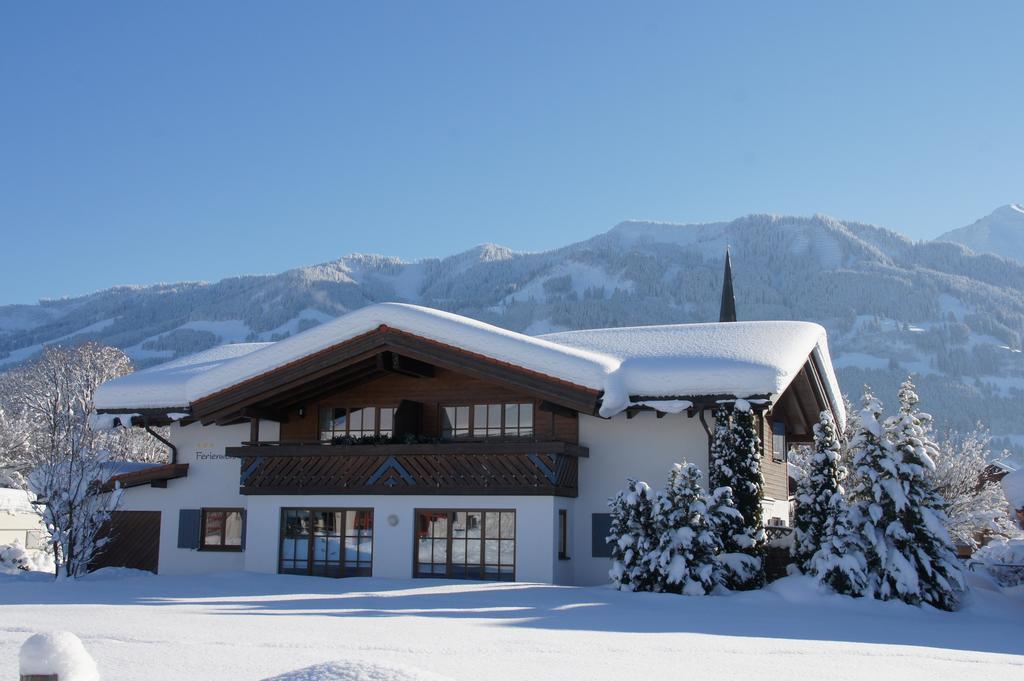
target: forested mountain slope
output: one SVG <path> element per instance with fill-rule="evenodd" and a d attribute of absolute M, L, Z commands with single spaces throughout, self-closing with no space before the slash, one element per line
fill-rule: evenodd
<path fill-rule="evenodd" d="M 356 255 L 275 275 L 232 278 L 216 282 L 115 288 L 76 298 L 42 302 L 39 306 L 0 306 L 0 367 L 25 360 L 47 343 L 95 339 L 124 348 L 142 366 L 224 342 L 280 338 L 374 301 L 401 300 L 442 308 L 532 334 L 577 328 L 717 320 L 725 245 L 732 248 L 738 313 L 741 319 L 809 319 L 826 325 L 843 388 L 855 400 L 865 382 L 889 399 L 907 372 L 919 373 L 920 392 L 941 425 L 965 430 L 979 420 L 988 423 L 994 434 L 1024 444 L 1024 354 L 1024 264 L 995 256 L 976 254 L 955 243 L 915 242 L 886 229 L 828 218 L 752 215 L 731 222 L 689 225 L 629 221 L 588 240 L 543 253 L 519 253 L 488 244 L 454 256 L 410 263 L 377 255 Z"/>

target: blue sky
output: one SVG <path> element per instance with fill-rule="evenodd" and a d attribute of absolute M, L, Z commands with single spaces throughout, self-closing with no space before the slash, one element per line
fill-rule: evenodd
<path fill-rule="evenodd" d="M 704 3 L 361 3 L 206 2 L 130 3 L 6 3 L 0 12 L 0 304 L 79 294 L 115 285 L 274 272 L 355 252 L 378 252 L 411 258 L 451 254 L 485 241 L 535 251 L 587 238 L 631 217 L 685 222 L 729 219 L 753 212 L 818 213 L 880 224 L 923 239 L 971 222 L 1004 203 L 1024 201 L 1024 3 L 804 3 L 796 2 Z"/>

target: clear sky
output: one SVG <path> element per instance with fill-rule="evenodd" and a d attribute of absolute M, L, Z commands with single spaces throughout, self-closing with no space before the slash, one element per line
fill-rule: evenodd
<path fill-rule="evenodd" d="M 486 241 L 536 251 L 587 238 L 631 217 L 684 222 L 729 219 L 753 212 L 830 215 L 880 224 L 923 239 L 971 222 L 1003 204 L 1024 199 L 1024 2 L 665 2 L 164 2 L 3 3 L 0 21 L 0 304 L 79 294 L 115 285 L 274 272 L 355 252 L 376 252 L 412 258 L 450 254 Z"/>

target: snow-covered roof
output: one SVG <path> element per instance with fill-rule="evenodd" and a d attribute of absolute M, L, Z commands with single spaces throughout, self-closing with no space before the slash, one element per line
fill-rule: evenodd
<path fill-rule="evenodd" d="M 1016 470 L 1004 476 L 1000 481 L 1005 495 L 1011 507 L 1015 510 L 1024 508 L 1024 470 Z"/>
<path fill-rule="evenodd" d="M 787 321 L 668 325 L 568 332 L 533 337 L 443 311 L 408 304 L 384 303 L 368 306 L 276 343 L 227 345 L 107 382 L 96 391 L 95 402 L 99 410 L 151 409 L 156 408 L 181 409 L 198 400 L 383 326 L 458 348 L 603 393 L 601 415 L 610 416 L 630 406 L 630 394 L 657 397 L 680 397 L 708 395 L 779 396 L 814 353 L 833 403 L 840 410 L 842 403 L 830 362 L 824 328 L 814 323 Z"/>
<path fill-rule="evenodd" d="M 20 489 L 8 488 L 0 488 L 0 513 L 17 514 L 33 514 L 39 512 L 33 507 L 32 503 L 35 499 L 35 495 L 28 491 Z"/>
<path fill-rule="evenodd" d="M 823 372 L 823 380 L 838 409 L 842 410 L 842 401 L 829 356 L 825 330 L 818 324 L 799 321 L 747 321 L 741 322 L 686 324 L 573 331 L 543 335 L 544 339 L 563 345 L 615 358 L 620 365 L 609 378 L 612 385 L 606 387 L 606 402 L 609 395 L 673 396 L 732 395 L 742 397 L 766 395 L 776 398 L 786 389 L 813 353 L 817 354 L 818 363 Z"/>
<path fill-rule="evenodd" d="M 217 367 L 271 345 L 273 343 L 239 343 L 219 346 L 136 372 L 101 385 L 94 394 L 94 405 L 98 410 L 134 409 L 187 409 L 191 402 L 187 388 L 188 382 L 193 378 Z"/>

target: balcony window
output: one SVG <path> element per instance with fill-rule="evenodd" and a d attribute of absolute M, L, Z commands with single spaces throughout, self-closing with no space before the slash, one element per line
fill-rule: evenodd
<path fill-rule="evenodd" d="M 442 434 L 444 438 L 449 439 L 468 437 L 470 433 L 470 408 L 467 406 L 448 406 L 443 408 L 442 413 Z"/>
<path fill-rule="evenodd" d="M 478 439 L 508 437 L 529 437 L 534 434 L 533 423 L 533 403 L 495 403 L 493 404 L 478 404 L 471 406 L 447 406 L 442 409 L 442 424 L 441 429 L 442 437 L 446 439 L 457 439 L 471 436 Z"/>
<path fill-rule="evenodd" d="M 502 404 L 479 404 L 474 406 L 473 421 L 473 435 L 478 438 L 487 437 L 500 437 L 502 434 Z"/>
<path fill-rule="evenodd" d="M 355 438 L 381 436 L 390 437 L 393 432 L 393 427 L 395 408 L 391 407 L 321 407 L 320 412 L 320 439 L 326 441 L 347 437 Z"/>

